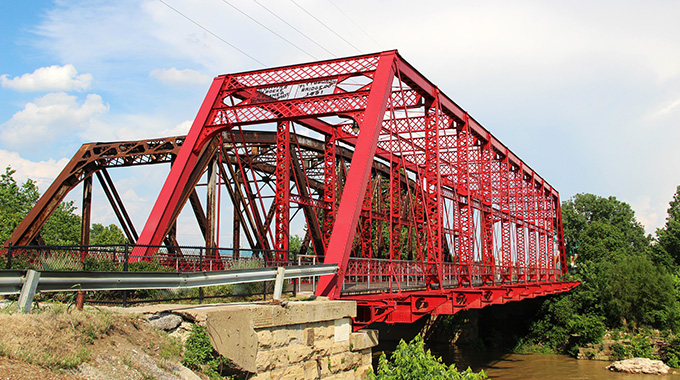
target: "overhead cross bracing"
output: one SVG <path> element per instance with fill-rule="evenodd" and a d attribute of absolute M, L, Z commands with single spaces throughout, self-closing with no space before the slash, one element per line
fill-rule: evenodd
<path fill-rule="evenodd" d="M 153 256 L 154 248 L 167 238 L 178 215 L 206 168 L 231 191 L 230 196 L 244 219 L 249 219 L 249 245 L 275 249 L 272 262 L 289 261 L 290 222 L 298 208 L 302 210 L 311 247 L 319 260 L 340 266 L 337 275 L 321 277 L 316 294 L 357 300 L 361 308 L 361 324 L 374 321 L 407 322 L 429 313 L 451 313 L 462 309 L 568 290 L 576 284 L 559 282 L 566 263 L 558 192 L 393 50 L 382 53 L 218 76 L 214 79 L 138 240 L 135 254 Z M 267 143 L 247 139 L 258 131 L 267 133 Z M 316 150 L 301 148 L 302 135 L 315 142 Z"/>

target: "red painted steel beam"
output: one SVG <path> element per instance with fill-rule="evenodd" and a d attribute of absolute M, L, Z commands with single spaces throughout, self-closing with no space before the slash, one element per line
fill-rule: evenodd
<path fill-rule="evenodd" d="M 336 299 L 340 296 L 340 291 L 351 248 L 351 244 L 357 224 L 360 212 L 359 204 L 369 181 L 371 166 L 375 152 L 380 129 L 384 116 L 388 98 L 391 91 L 391 84 L 394 77 L 396 51 L 381 53 L 379 62 L 375 73 L 363 119 L 359 122 L 360 130 L 344 189 L 338 208 L 337 215 L 325 260 L 325 264 L 337 264 L 340 270 L 334 275 L 324 276 L 320 278 L 316 294 Z"/>
<path fill-rule="evenodd" d="M 179 202 L 184 189 L 188 184 L 189 178 L 209 137 L 207 131 L 203 128 L 214 104 L 225 77 L 216 77 L 214 80 L 191 128 L 165 182 L 137 242 L 140 245 L 152 245 L 159 244 L 163 239 L 171 222 L 173 211 Z"/>
<path fill-rule="evenodd" d="M 343 297 L 343 299 L 356 301 L 358 308 L 357 316 L 354 320 L 354 331 L 358 330 L 376 322 L 391 323 L 412 323 L 427 315 L 452 315 L 464 310 L 479 309 L 490 306 L 569 291 L 580 284 L 580 282 L 566 281 L 562 282 L 536 283 L 532 284 L 514 284 L 495 286 L 484 286 L 476 288 L 458 288 L 446 289 L 442 292 L 418 291 L 399 293 L 387 293 L 369 294 Z"/>

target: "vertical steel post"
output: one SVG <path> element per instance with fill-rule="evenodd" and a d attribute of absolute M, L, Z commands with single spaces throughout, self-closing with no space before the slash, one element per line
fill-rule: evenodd
<path fill-rule="evenodd" d="M 390 202 L 390 218 L 391 222 L 390 243 L 390 260 L 397 260 L 401 259 L 401 176 L 401 165 L 399 161 L 391 161 Z"/>
<path fill-rule="evenodd" d="M 512 282 L 513 269 L 511 240 L 510 201 L 510 167 L 507 152 L 500 161 L 499 172 L 500 206 L 501 228 L 502 258 L 503 272 L 502 281 L 507 284 Z"/>
<path fill-rule="evenodd" d="M 554 222 L 557 235 L 557 239 L 559 252 L 559 258 L 561 265 L 561 274 L 566 274 L 568 270 L 568 266 L 566 254 L 566 248 L 565 244 L 562 220 L 561 205 L 560 200 L 558 195 L 553 197 L 552 202 L 554 202 L 555 208 L 555 217 Z"/>
<path fill-rule="evenodd" d="M 362 257 L 368 259 L 373 258 L 372 222 L 372 193 L 372 181 L 369 181 L 364 196 L 361 209 L 363 215 L 361 218 L 361 241 Z"/>
<path fill-rule="evenodd" d="M 275 260 L 279 263 L 288 262 L 289 236 L 289 215 L 290 193 L 290 172 L 291 166 L 290 143 L 290 122 L 285 121 L 277 124 L 276 151 L 276 190 L 274 202 L 275 202 Z"/>
<path fill-rule="evenodd" d="M 332 231 L 335 218 L 336 206 L 337 173 L 336 170 L 336 138 L 334 134 L 332 134 L 326 137 L 324 148 L 324 201 L 326 205 L 324 220 L 324 227 L 323 236 L 325 249 L 328 247 L 329 242 Z"/>
<path fill-rule="evenodd" d="M 208 180 L 206 192 L 206 214 L 207 224 L 204 237 L 207 257 L 209 257 L 210 248 L 216 247 L 215 231 L 216 223 L 216 196 L 217 180 L 219 169 L 217 165 L 217 157 L 213 156 L 207 166 L 207 178 Z"/>
<path fill-rule="evenodd" d="M 525 230 L 526 220 L 526 207 L 524 187 L 525 185 L 523 169 L 520 165 L 514 175 L 513 184 L 513 192 L 515 204 L 515 211 L 517 218 L 515 226 L 516 228 L 516 263 L 518 270 L 517 281 L 521 283 L 526 282 L 527 278 L 526 255 L 526 245 L 525 241 L 526 234 Z"/>
<path fill-rule="evenodd" d="M 527 216 L 528 244 L 528 261 L 527 266 L 529 269 L 529 281 L 537 281 L 537 256 L 536 227 L 536 208 L 535 185 L 534 177 L 530 177 L 528 186 L 524 187 L 526 198 L 525 204 Z"/>
<path fill-rule="evenodd" d="M 547 281 L 548 260 L 547 253 L 547 248 L 546 219 L 546 207 L 544 186 L 542 186 L 537 190 L 538 204 L 538 218 L 539 224 L 538 228 L 539 244 L 538 243 L 539 253 L 540 281 Z"/>
<path fill-rule="evenodd" d="M 473 235 L 474 231 L 473 218 L 472 201 L 470 191 L 470 161 L 469 159 L 471 146 L 470 141 L 469 117 L 465 113 L 465 120 L 457 126 L 456 146 L 457 180 L 457 197 L 456 201 L 458 209 L 459 222 L 458 225 L 458 258 L 460 278 L 460 284 L 464 286 L 471 286 L 470 267 L 471 262 L 474 255 L 473 246 L 474 242 Z"/>
<path fill-rule="evenodd" d="M 233 250 L 233 259 L 237 260 L 240 256 L 240 240 L 241 228 L 240 213 L 238 209 L 241 206 L 237 203 L 233 203 L 233 240 L 232 244 Z M 227 186 L 231 186 L 228 183 Z"/>
<path fill-rule="evenodd" d="M 129 263 L 129 242 L 125 240 L 124 251 L 123 271 L 126 272 L 128 271 Z M 128 291 L 124 289 L 123 294 L 123 308 L 127 307 L 127 301 Z"/>
<path fill-rule="evenodd" d="M 90 244 L 90 231 L 91 215 L 92 193 L 92 177 L 89 176 L 84 179 L 83 184 L 82 212 L 81 225 L 81 262 L 84 263 L 87 255 L 87 248 Z"/>
<path fill-rule="evenodd" d="M 481 231 L 482 239 L 481 243 L 482 265 L 482 283 L 491 285 L 494 281 L 494 269 L 495 263 L 494 256 L 493 233 L 493 222 L 492 191 L 491 166 L 492 154 L 492 149 L 489 141 L 482 141 L 480 148 L 480 181 L 481 209 L 482 220 Z"/>
<path fill-rule="evenodd" d="M 441 194 L 440 146 L 439 144 L 440 116 L 439 91 L 435 88 L 432 105 L 426 111 L 425 136 L 424 140 L 425 146 L 425 174 L 424 178 L 426 231 L 427 237 L 427 260 L 429 269 L 434 271 L 428 281 L 435 283 L 442 289 L 443 284 L 442 267 L 442 230 L 441 209 L 443 200 Z"/>

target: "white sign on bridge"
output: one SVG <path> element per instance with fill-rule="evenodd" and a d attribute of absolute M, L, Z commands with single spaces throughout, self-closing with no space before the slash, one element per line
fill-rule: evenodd
<path fill-rule="evenodd" d="M 260 94 L 265 95 L 266 98 L 258 97 L 257 101 L 260 102 L 271 100 L 285 100 L 310 97 L 316 96 L 329 95 L 334 93 L 338 79 L 327 79 L 318 81 L 294 84 L 290 85 L 262 88 L 257 90 Z"/>

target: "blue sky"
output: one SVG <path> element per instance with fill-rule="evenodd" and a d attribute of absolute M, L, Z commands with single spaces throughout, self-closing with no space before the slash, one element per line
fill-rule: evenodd
<path fill-rule="evenodd" d="M 289 1 L 213 0 L 194 2 L 186 0 L 40 1 L 0 3 L 0 165 L 17 168 L 17 179 L 34 178 L 43 191 L 83 142 L 125 140 L 185 134 L 214 76 L 220 74 L 398 48 L 403 57 L 464 108 L 558 190 L 564 200 L 581 191 L 615 197 L 631 204 L 649 233 L 663 225 L 668 204 L 680 180 L 680 26 L 680 3 L 673 1 L 622 2 L 593 1 L 434 1 L 414 6 L 412 1 L 304 0 Z M 140 169 L 111 171 L 137 228 L 141 229 L 167 171 Z M 94 223 L 116 222 L 100 194 L 95 193 Z M 234 9 L 230 3 L 298 46 L 292 46 Z M 299 8 L 298 3 L 343 38 L 336 35 Z M 169 8 L 168 4 L 201 25 L 202 29 Z M 265 7 L 298 29 L 302 35 L 268 12 Z M 199 235 L 186 221 L 187 235 Z M 225 41 L 248 53 L 254 60 L 232 48 Z M 226 240 L 231 231 L 222 231 Z"/>

